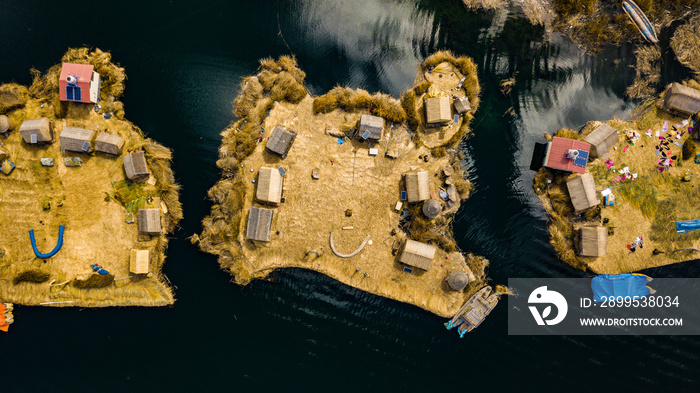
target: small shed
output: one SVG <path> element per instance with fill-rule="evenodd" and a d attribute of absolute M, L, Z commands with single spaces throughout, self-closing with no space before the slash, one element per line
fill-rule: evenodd
<path fill-rule="evenodd" d="M 668 111 L 680 113 L 684 115 L 691 116 L 699 112 L 700 112 L 700 90 L 699 90 L 674 82 L 668 88 L 665 94 L 663 108 Z"/>
<path fill-rule="evenodd" d="M 38 119 L 25 120 L 20 127 L 19 132 L 25 142 L 30 144 L 43 143 L 53 143 L 53 131 L 50 122 L 48 118 L 43 117 Z"/>
<path fill-rule="evenodd" d="M 139 182 L 144 181 L 150 176 L 146 161 L 145 154 L 142 150 L 138 152 L 130 153 L 124 157 L 123 161 L 126 177 L 130 180 Z"/>
<path fill-rule="evenodd" d="M 399 257 L 399 262 L 428 271 L 434 258 L 436 251 L 436 247 L 434 246 L 408 239 L 407 239 L 404 244 Z"/>
<path fill-rule="evenodd" d="M 62 151 L 67 151 L 87 153 L 91 152 L 93 150 L 92 143 L 95 137 L 95 131 L 81 128 L 65 126 L 59 136 Z"/>
<path fill-rule="evenodd" d="M 256 194 L 256 199 L 265 202 L 274 203 L 276 204 L 281 202 L 283 178 L 278 169 L 266 167 L 261 167 L 259 171 Z"/>
<path fill-rule="evenodd" d="M 284 127 L 277 125 L 273 130 L 266 144 L 266 149 L 284 158 L 286 157 L 297 135 L 297 133 L 293 131 L 285 129 Z"/>
<path fill-rule="evenodd" d="M 604 154 L 618 143 L 619 138 L 617 130 L 609 125 L 604 123 L 602 123 L 591 131 L 583 140 L 591 145 L 590 150 L 590 157 L 597 158 Z"/>
<path fill-rule="evenodd" d="M 597 195 L 595 182 L 591 173 L 585 173 L 580 176 L 578 176 L 567 181 L 567 188 L 576 213 L 580 212 L 600 204 L 600 200 Z"/>
<path fill-rule="evenodd" d="M 429 218 L 433 218 L 437 217 L 440 213 L 442 209 L 440 202 L 435 199 L 429 199 L 424 202 L 422 209 L 424 215 Z"/>
<path fill-rule="evenodd" d="M 146 209 L 138 209 L 138 229 L 140 233 L 151 234 L 160 234 L 162 229 L 161 222 L 161 210 L 157 208 L 150 208 Z"/>
<path fill-rule="evenodd" d="M 551 169 L 555 169 L 570 172 L 585 173 L 586 168 L 591 145 L 589 143 L 572 139 L 559 137 L 553 137 L 551 141 L 547 143 L 544 159 L 543 166 Z"/>
<path fill-rule="evenodd" d="M 430 199 L 430 188 L 428 171 L 420 171 L 416 172 L 410 172 L 405 174 L 405 183 L 407 194 L 407 202 L 412 203 L 423 201 Z"/>
<path fill-rule="evenodd" d="M 125 141 L 119 135 L 106 132 L 101 132 L 95 140 L 95 150 L 99 152 L 116 155 L 120 155 L 122 151 Z"/>
<path fill-rule="evenodd" d="M 425 104 L 427 124 L 435 124 L 446 123 L 452 121 L 452 116 L 449 98 L 447 97 L 432 97 L 425 99 Z"/>
<path fill-rule="evenodd" d="M 463 289 L 468 285 L 469 281 L 469 277 L 467 273 L 460 271 L 455 270 L 450 273 L 447 278 L 447 281 L 450 288 L 456 291 L 459 291 Z"/>
<path fill-rule="evenodd" d="M 471 110 L 471 105 L 470 107 L 469 99 L 466 97 L 456 97 L 454 100 L 454 107 L 456 112 L 461 115 Z"/>
<path fill-rule="evenodd" d="M 247 221 L 246 238 L 248 239 L 269 242 L 270 238 L 271 223 L 273 216 L 273 210 L 264 208 L 255 207 L 251 207 Z"/>
<path fill-rule="evenodd" d="M 129 271 L 134 274 L 148 274 L 149 272 L 150 254 L 149 250 L 140 250 L 132 249 L 130 256 L 130 267 Z"/>
<path fill-rule="evenodd" d="M 61 101 L 89 103 L 96 103 L 99 99 L 99 92 L 101 81 L 100 75 L 94 71 L 94 66 L 89 64 L 85 64 L 63 63 L 59 80 L 59 97 Z"/>
<path fill-rule="evenodd" d="M 10 127 L 10 123 L 9 118 L 5 115 L 0 115 L 0 133 L 4 133 L 8 132 Z"/>
<path fill-rule="evenodd" d="M 607 245 L 607 237 L 608 233 L 606 228 L 602 226 L 585 226 L 580 228 L 579 245 L 579 255 L 584 256 L 598 257 L 606 255 Z"/>
<path fill-rule="evenodd" d="M 384 119 L 381 117 L 370 115 L 365 114 L 360 117 L 358 129 L 358 136 L 365 139 L 380 140 L 382 137 L 384 125 Z"/>

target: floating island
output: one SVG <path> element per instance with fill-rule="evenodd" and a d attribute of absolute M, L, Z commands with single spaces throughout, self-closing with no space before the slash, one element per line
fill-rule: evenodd
<path fill-rule="evenodd" d="M 0 169 L 0 234 L 0 299 L 4 302 L 33 305 L 96 307 L 113 306 L 162 306 L 174 303 L 173 292 L 166 277 L 161 272 L 168 243 L 167 234 L 174 230 L 183 215 L 171 167 L 171 151 L 145 136 L 141 130 L 124 118 L 123 104 L 118 100 L 124 90 L 125 70 L 113 63 L 109 53 L 82 48 L 69 50 L 59 63 L 43 74 L 33 69 L 34 79 L 30 87 L 13 84 L 0 85 Z"/>
<path fill-rule="evenodd" d="M 552 245 L 562 260 L 572 266 L 599 274 L 620 274 L 695 259 L 700 255 L 700 222 L 687 222 L 700 219 L 700 157 L 695 140 L 700 138 L 700 84 L 691 80 L 669 85 L 656 101 L 650 100 L 638 107 L 630 121 L 612 120 L 606 123 L 590 122 L 578 131 L 566 129 L 559 130 L 554 137 L 545 134 L 548 142 L 536 145 L 531 168 L 539 171 L 534 178 L 534 189 L 550 217 L 549 230 Z"/>
<path fill-rule="evenodd" d="M 486 284 L 485 270 L 488 263 L 484 258 L 459 252 L 452 234 L 452 219 L 470 190 L 457 145 L 469 134 L 469 124 L 479 104 L 479 84 L 473 60 L 438 51 L 420 65 L 414 85 L 397 100 L 385 94 L 370 94 L 363 90 L 338 87 L 319 97 L 310 96 L 303 84 L 305 76 L 292 57 L 262 60 L 258 74 L 244 78 L 234 111 L 237 118 L 223 131 L 218 163 L 223 177 L 208 193 L 214 204 L 210 215 L 203 220 L 204 232 L 191 238 L 203 251 L 217 255 L 221 266 L 232 274 L 236 282 L 243 285 L 268 275 L 276 269 L 293 267 L 314 270 L 361 290 L 418 306 L 441 316 L 452 317 Z M 484 306 L 479 318 L 460 320 L 462 331 L 474 328 L 495 304 L 493 296 Z"/>

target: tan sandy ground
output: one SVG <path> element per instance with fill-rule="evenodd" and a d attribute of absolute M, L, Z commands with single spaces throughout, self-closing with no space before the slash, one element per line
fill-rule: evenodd
<path fill-rule="evenodd" d="M 245 265 L 252 276 L 266 275 L 271 269 L 283 267 L 300 267 L 316 270 L 347 284 L 369 292 L 414 304 L 443 316 L 452 316 L 466 300 L 471 293 L 450 291 L 444 279 L 451 270 L 467 270 L 463 255 L 453 252 L 448 260 L 446 253 L 439 250 L 429 272 L 414 269 L 413 274 L 406 274 L 392 253 L 392 245 L 406 235 L 391 236 L 391 229 L 398 229 L 400 215 L 393 209 L 400 198 L 400 182 L 402 174 L 413 169 L 427 169 L 431 174 L 431 191 L 436 195 L 442 182 L 434 175 L 449 162 L 446 158 L 425 163 L 417 157 L 430 151 L 426 148 L 415 149 L 404 128 L 392 129 L 376 147 L 380 149 L 377 156 L 369 156 L 367 144 L 355 140 L 339 145 L 336 138 L 325 134 L 325 129 L 344 121 L 355 122 L 361 116 L 337 110 L 328 114 L 311 115 L 312 97 L 307 97 L 297 106 L 285 103 L 278 103 L 264 123 L 266 131 L 280 124 L 299 133 L 292 148 L 284 160 L 265 151 L 262 142 L 244 164 L 244 181 L 249 184 L 248 193 L 254 193 L 254 180 L 260 166 L 283 167 L 287 172 L 284 178 L 284 203 L 274 210 L 271 241 L 267 243 L 245 241 L 246 219 L 242 220 L 239 240 L 243 245 Z M 334 245 L 339 253 L 351 254 L 369 234 L 371 241 L 357 256 L 347 259 L 334 256 L 329 245 L 330 232 L 334 232 Z M 387 140 L 402 150 L 400 159 L 392 159 L 384 155 Z M 312 180 L 311 168 L 320 168 L 320 179 Z M 321 258 L 305 257 L 306 252 L 314 250 L 322 254 Z M 345 209 L 352 209 L 352 217 L 345 217 Z M 251 207 L 250 197 L 245 204 L 245 212 Z"/>
<path fill-rule="evenodd" d="M 610 219 L 606 226 L 614 228 L 614 235 L 608 236 L 607 255 L 598 258 L 575 256 L 578 260 L 584 262 L 591 271 L 601 274 L 616 274 L 635 271 L 699 258 L 698 252 L 684 251 L 673 253 L 676 249 L 689 247 L 700 248 L 700 233 L 675 234 L 675 220 L 700 219 L 700 210 L 697 206 L 700 189 L 700 164 L 695 164 L 693 158 L 682 162 L 681 166 L 673 165 L 669 171 L 659 172 L 655 150 L 658 140 L 654 131 L 660 130 L 664 120 L 669 120 L 669 133 L 659 133 L 663 136 L 676 133 L 672 131 L 672 126 L 680 124 L 683 118 L 672 116 L 651 106 L 636 123 L 613 120 L 607 123 L 622 132 L 616 150 L 610 150 L 608 157 L 589 162 L 588 169 L 594 176 L 598 192 L 609 186 L 617 197 L 614 207 L 603 207 L 600 219 Z M 613 159 L 616 172 L 627 165 L 631 173 L 638 173 L 638 179 L 616 183 L 612 181 L 619 172 L 613 173 L 603 164 L 608 158 Z M 632 147 L 623 132 L 630 129 L 638 130 L 642 136 Z M 626 246 L 634 242 L 637 237 L 644 237 L 644 246 L 631 253 Z M 599 225 L 601 220 L 587 221 L 574 220 L 573 226 L 576 230 L 582 225 Z M 552 206 L 545 193 L 539 195 L 548 213 L 552 214 Z M 668 156 L 676 155 L 680 157 L 681 147 L 671 143 L 671 152 Z M 682 144 L 690 135 L 686 132 L 682 139 L 672 139 Z M 681 178 L 688 175 L 693 179 L 689 182 L 681 182 Z M 652 137 L 643 134 L 648 128 L 652 129 Z M 651 254 L 654 248 L 662 252 L 659 256 Z M 651 209 L 645 216 L 641 209 Z M 677 130 L 687 131 L 687 125 Z M 664 208 L 670 201 L 674 204 Z M 564 185 L 563 192 L 568 194 Z"/>
<path fill-rule="evenodd" d="M 97 153 L 93 156 L 71 152 L 61 153 L 58 138 L 63 125 L 54 119 L 54 144 L 37 147 L 25 144 L 16 130 L 3 142 L 17 168 L 9 177 L 0 174 L 0 246 L 7 251 L 0 259 L 0 299 L 6 302 L 33 305 L 45 302 L 74 301 L 64 305 L 95 307 L 120 305 L 159 306 L 172 304 L 174 300 L 172 291 L 159 274 L 164 256 L 161 250 L 162 242 L 167 242 L 165 235 L 146 241 L 138 241 L 137 225 L 125 223 L 125 208 L 118 202 L 106 196 L 113 194 L 112 183 L 124 179 L 122 158 Z M 151 271 L 156 274 L 151 277 L 138 277 L 120 280 L 108 287 L 97 289 L 79 289 L 66 282 L 78 278 L 87 278 L 92 272 L 90 264 L 100 264 L 117 278 L 129 276 L 129 254 L 131 249 L 151 249 Z M 127 142 L 125 150 L 143 139 L 128 122 L 114 118 L 107 120 L 91 111 L 89 117 L 81 119 L 67 119 L 67 125 L 119 133 Z M 25 108 L 14 112 L 12 116 L 13 121 L 44 116 L 53 118 L 53 109 L 49 104 L 42 110 L 37 102 L 31 100 Z M 66 226 L 63 247 L 55 256 L 46 260 L 35 258 L 28 231 L 34 229 L 39 252 L 48 253 L 56 246 L 59 225 Z M 13 285 L 12 280 L 17 274 L 30 269 L 40 269 L 51 274 L 50 281 L 43 283 L 21 283 Z M 81 156 L 83 167 L 71 168 L 64 166 L 63 157 Z M 56 158 L 55 167 L 42 167 L 39 161 L 43 156 Z M 41 201 L 50 201 L 51 207 L 47 212 L 42 210 Z M 151 207 L 160 207 L 160 201 L 156 198 Z"/>

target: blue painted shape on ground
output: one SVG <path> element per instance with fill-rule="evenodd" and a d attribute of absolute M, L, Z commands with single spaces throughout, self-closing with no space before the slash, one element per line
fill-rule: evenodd
<path fill-rule="evenodd" d="M 457 114 L 455 114 L 454 117 L 454 122 L 455 124 L 458 123 L 459 119 L 459 115 Z"/>
<path fill-rule="evenodd" d="M 650 279 L 648 276 L 642 274 L 628 273 L 615 275 L 600 275 L 593 278 L 591 282 L 591 288 L 593 291 L 593 300 L 596 302 L 602 302 L 608 300 L 622 298 L 628 298 L 632 299 L 636 298 L 640 298 L 649 294 L 651 290 L 646 285 Z"/>
<path fill-rule="evenodd" d="M 676 221 L 676 225 L 677 233 L 686 233 L 695 230 L 700 229 L 700 219 L 696 219 L 694 220 L 680 221 Z"/>
<path fill-rule="evenodd" d="M 286 171 L 283 167 L 279 167 L 278 170 L 281 176 L 285 176 L 286 172 Z"/>
<path fill-rule="evenodd" d="M 63 242 L 63 235 L 65 227 L 61 224 L 59 227 L 59 234 L 57 243 L 55 247 L 51 252 L 44 254 L 39 252 L 36 245 L 35 235 L 33 230 L 29 231 L 31 243 L 35 254 L 38 258 L 46 259 L 51 257 L 55 255 L 61 249 Z"/>
<path fill-rule="evenodd" d="M 337 141 L 338 144 L 341 145 L 345 142 L 342 138 L 338 138 Z"/>

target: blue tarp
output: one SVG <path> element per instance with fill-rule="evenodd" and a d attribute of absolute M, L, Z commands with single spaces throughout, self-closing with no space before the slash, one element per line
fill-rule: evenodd
<path fill-rule="evenodd" d="M 53 250 L 46 254 L 43 254 L 38 251 L 34 234 L 34 231 L 32 230 L 29 231 L 31 243 L 33 250 L 35 254 L 38 258 L 46 259 L 51 257 L 55 255 L 61 249 L 63 242 L 63 235 L 65 227 L 61 224 L 59 227 L 59 234 L 57 244 Z"/>
<path fill-rule="evenodd" d="M 593 291 L 593 300 L 596 302 L 602 302 L 613 298 L 617 299 L 618 297 L 627 298 L 640 298 L 650 293 L 650 288 L 646 286 L 650 279 L 647 275 L 629 273 L 614 275 L 600 275 L 593 278 L 591 283 L 591 287 Z"/>
<path fill-rule="evenodd" d="M 676 221 L 676 228 L 678 233 L 686 233 L 695 230 L 700 229 L 700 219 L 695 219 L 697 220 L 680 221 Z"/>

